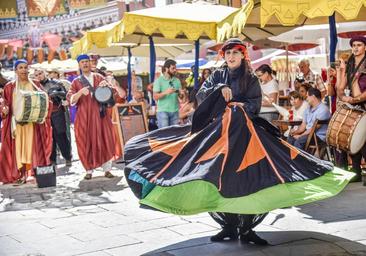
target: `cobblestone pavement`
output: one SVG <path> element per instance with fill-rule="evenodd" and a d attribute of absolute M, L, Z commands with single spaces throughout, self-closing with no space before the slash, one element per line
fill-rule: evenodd
<path fill-rule="evenodd" d="M 327 255 L 331 256 L 346 255 L 366 255 L 366 188 L 360 183 L 350 184 L 344 192 L 334 198 L 303 206 L 272 211 L 256 229 L 259 235 L 269 241 L 271 245 L 263 247 L 243 244 L 239 242 L 210 243 L 209 237 L 217 232 L 219 227 L 206 213 L 192 216 L 177 216 L 140 208 L 137 200 L 129 189 L 123 176 L 122 165 L 115 165 L 112 172 L 117 176 L 112 179 L 104 178 L 102 172 L 96 172 L 92 180 L 88 181 L 83 180 L 84 172 L 80 161 L 74 161 L 71 169 L 66 169 L 62 161 L 57 167 L 57 187 L 39 189 L 33 183 L 19 186 L 9 185 L 0 185 L 0 255 L 40 255 L 83 255 L 87 256 L 138 255 L 185 256 L 204 255 L 236 255 L 253 256 L 276 255 L 280 256 L 291 255 Z M 77 155 L 73 144 L 75 160 Z"/>

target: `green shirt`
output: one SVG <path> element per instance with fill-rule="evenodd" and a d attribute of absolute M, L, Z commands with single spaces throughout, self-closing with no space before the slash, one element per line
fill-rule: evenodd
<path fill-rule="evenodd" d="M 170 113 L 179 111 L 178 95 L 178 91 L 174 93 L 170 94 L 163 97 L 158 100 L 157 105 L 157 111 L 160 112 L 170 112 Z M 154 83 L 153 90 L 154 92 L 161 93 L 168 89 L 169 88 L 173 87 L 177 90 L 181 89 L 181 84 L 179 79 L 175 77 L 168 79 L 165 78 L 162 74 Z"/>

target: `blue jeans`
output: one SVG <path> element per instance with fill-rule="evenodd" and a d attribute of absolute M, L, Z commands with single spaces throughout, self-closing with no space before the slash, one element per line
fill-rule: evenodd
<path fill-rule="evenodd" d="M 157 112 L 157 115 L 158 127 L 161 128 L 169 126 L 178 124 L 179 122 L 179 112 Z"/>

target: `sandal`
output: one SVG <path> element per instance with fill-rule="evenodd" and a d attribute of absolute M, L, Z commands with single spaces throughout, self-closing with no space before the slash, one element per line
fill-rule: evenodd
<path fill-rule="evenodd" d="M 111 172 L 107 171 L 108 172 L 105 172 L 104 176 L 108 178 L 114 178 L 115 177 Z"/>
<path fill-rule="evenodd" d="M 84 177 L 85 180 L 91 180 L 92 178 L 92 174 L 86 174 Z"/>
<path fill-rule="evenodd" d="M 15 183 L 19 185 L 26 184 L 27 180 L 26 182 L 26 179 L 20 178 L 18 180 L 17 179 Z"/>

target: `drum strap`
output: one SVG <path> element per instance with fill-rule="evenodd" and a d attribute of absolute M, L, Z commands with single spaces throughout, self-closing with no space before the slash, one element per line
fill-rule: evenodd
<path fill-rule="evenodd" d="M 347 74 L 347 85 L 350 90 L 352 90 L 352 86 L 355 81 L 356 77 L 356 75 L 358 71 L 361 66 L 366 60 L 366 54 L 364 57 L 357 66 L 354 70 L 351 69 L 349 74 Z"/>
<path fill-rule="evenodd" d="M 88 87 L 88 88 L 92 94 L 93 96 L 94 94 L 94 88 L 90 83 L 88 79 L 83 75 L 80 75 L 79 80 L 83 86 L 84 87 Z"/>

